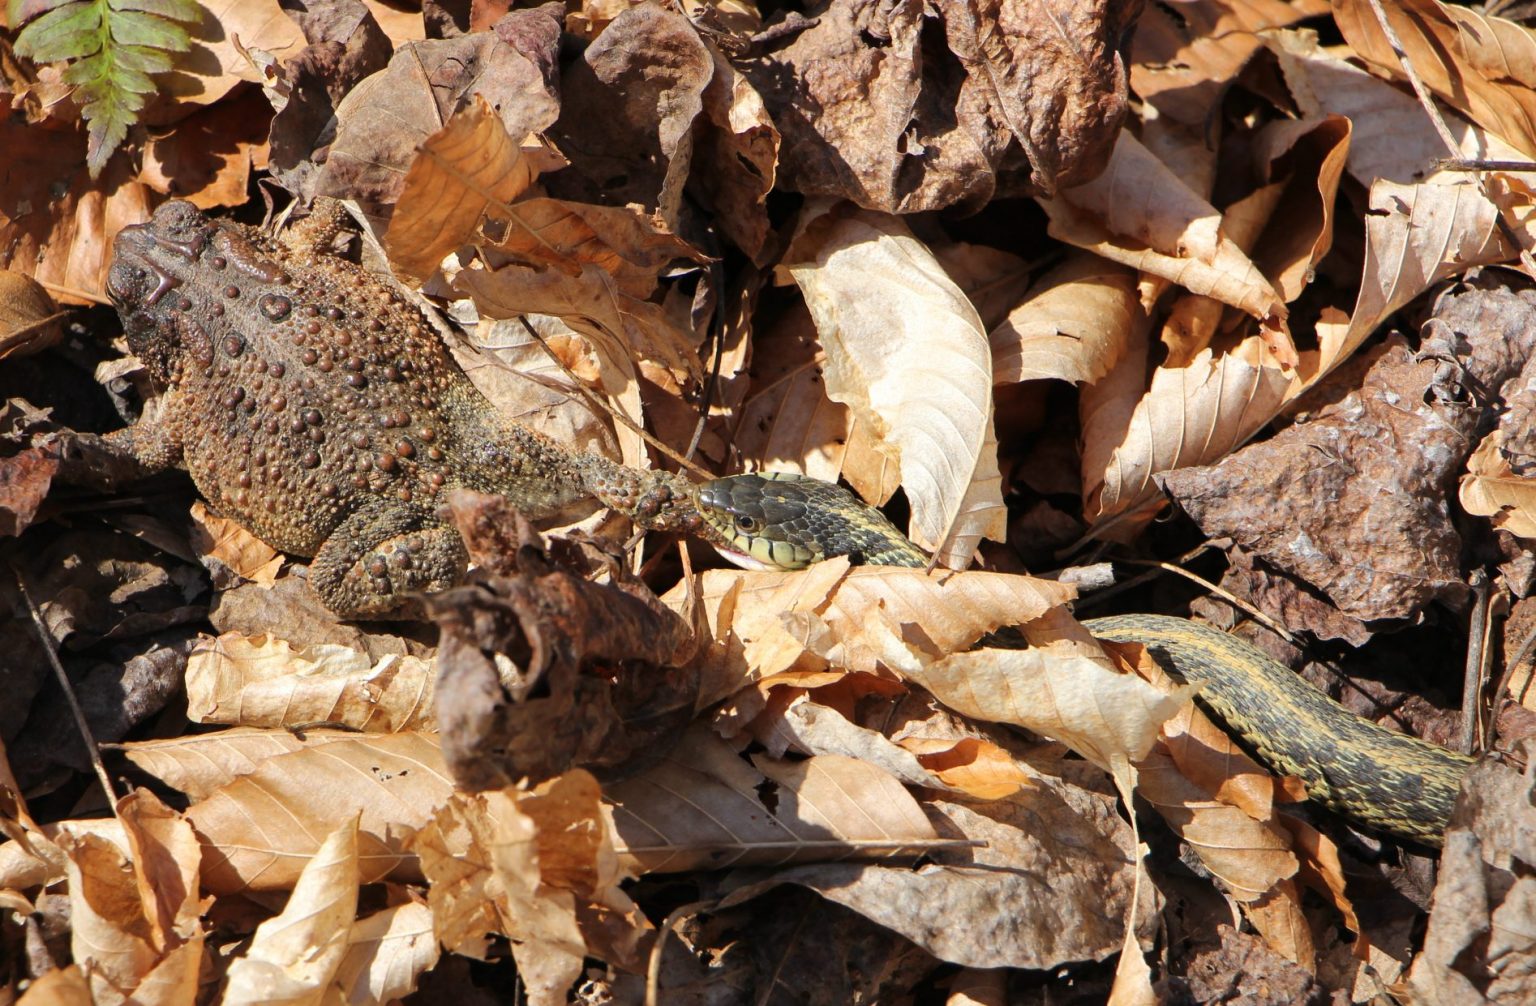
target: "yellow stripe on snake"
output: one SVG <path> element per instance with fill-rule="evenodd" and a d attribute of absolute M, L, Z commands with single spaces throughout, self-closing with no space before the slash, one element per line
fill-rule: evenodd
<path fill-rule="evenodd" d="M 1398 838 L 1439 847 L 1462 779 L 1472 759 L 1357 717 L 1246 642 L 1209 627 L 1180 618 L 1157 615 L 1124 615 L 1087 620 L 1084 624 L 1101 640 L 1142 643 L 1173 676 L 1197 687 L 1199 698 L 1274 771 L 1301 778 L 1311 799 L 1364 826 Z M 733 561 L 748 568 L 798 569 L 834 556 L 847 555 L 855 564 L 926 566 L 929 559 L 882 514 L 835 485 L 795 475 L 756 473 L 707 482 L 698 488 L 699 510 L 706 526 L 700 532 Z"/>

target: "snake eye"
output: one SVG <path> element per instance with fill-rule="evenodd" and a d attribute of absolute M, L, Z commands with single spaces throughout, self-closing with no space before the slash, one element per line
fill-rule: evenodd
<path fill-rule="evenodd" d="M 757 519 L 749 515 L 741 514 L 735 517 L 735 526 L 740 532 L 750 533 L 758 529 L 758 523 Z"/>

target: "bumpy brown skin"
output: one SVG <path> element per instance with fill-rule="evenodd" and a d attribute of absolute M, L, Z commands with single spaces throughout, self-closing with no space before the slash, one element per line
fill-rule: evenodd
<path fill-rule="evenodd" d="M 421 312 L 385 281 L 329 251 L 345 216 L 335 204 L 324 205 L 277 243 L 242 225 L 211 221 L 188 202 L 161 205 L 148 223 L 124 229 L 117 238 L 107 287 L 122 317 L 130 346 L 144 362 L 162 395 L 158 410 L 107 440 L 149 470 L 183 465 L 206 500 L 274 547 L 313 560 L 309 579 L 327 606 L 346 617 L 383 617 L 400 612 L 409 594 L 446 588 L 462 576 L 467 556 L 457 533 L 437 515 L 445 493 L 459 487 L 504 495 L 532 518 L 550 517 L 599 499 L 649 526 L 688 528 L 691 485 L 674 475 L 628 469 L 597 456 L 567 452 L 542 435 L 501 417 L 458 367 Z"/>

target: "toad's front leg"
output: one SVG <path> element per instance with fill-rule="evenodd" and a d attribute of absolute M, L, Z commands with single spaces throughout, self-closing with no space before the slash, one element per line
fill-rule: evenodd
<path fill-rule="evenodd" d="M 447 589 L 462 579 L 469 557 L 458 532 L 427 510 L 380 499 L 349 515 L 331 534 L 317 552 L 310 567 L 310 583 L 327 607 L 342 617 L 356 619 L 378 619 L 412 614 L 413 596 Z"/>

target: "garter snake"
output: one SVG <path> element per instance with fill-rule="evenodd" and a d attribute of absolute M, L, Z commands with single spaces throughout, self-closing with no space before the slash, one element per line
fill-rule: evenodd
<path fill-rule="evenodd" d="M 1395 732 L 1351 713 L 1251 645 L 1215 629 L 1174 616 L 1124 615 L 1087 620 L 1084 625 L 1102 640 L 1142 643 L 1171 674 L 1197 687 L 1199 699 L 1272 770 L 1301 778 L 1311 799 L 1374 831 L 1430 846 L 1441 846 L 1461 780 L 1473 760 L 1434 744 Z M 836 485 L 796 475 L 756 473 L 713 480 L 697 489 L 704 536 L 734 562 L 749 568 L 797 569 L 833 556 L 848 555 L 854 563 L 922 567 L 928 558 L 879 512 Z"/>

